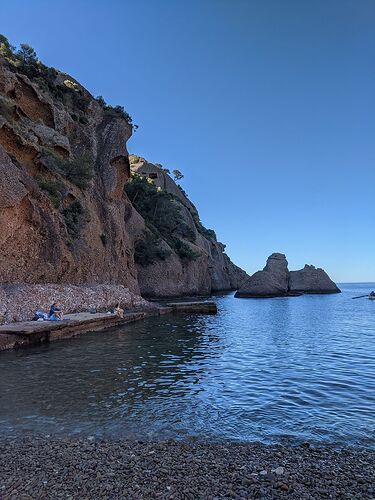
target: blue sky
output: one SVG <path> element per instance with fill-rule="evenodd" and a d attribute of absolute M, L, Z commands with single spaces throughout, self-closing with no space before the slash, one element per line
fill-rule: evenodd
<path fill-rule="evenodd" d="M 236 263 L 251 273 L 263 266 L 266 258 L 273 251 L 286 252 L 291 268 L 296 269 L 308 263 L 324 267 L 336 281 L 375 281 L 375 62 L 375 2 L 371 0 L 185 0 L 64 1 L 0 2 L 0 31 L 15 44 L 26 42 L 33 46 L 43 62 L 71 74 L 95 95 L 103 95 L 108 102 L 123 105 L 140 127 L 128 144 L 128 150 L 171 169 L 177 168 L 185 174 L 182 184 L 199 210 L 204 224 L 215 229 L 220 240 L 227 244 L 227 252 Z"/>

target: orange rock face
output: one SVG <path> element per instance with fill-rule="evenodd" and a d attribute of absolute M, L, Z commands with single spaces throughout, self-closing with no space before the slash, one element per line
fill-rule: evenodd
<path fill-rule="evenodd" d="M 125 283 L 132 291 L 138 291 L 137 272 L 133 257 L 134 251 L 133 239 L 126 227 L 125 212 L 128 220 L 134 216 L 142 227 L 143 221 L 133 211 L 123 189 L 130 172 L 127 151 L 125 145 L 131 134 L 131 126 L 121 116 L 109 116 L 91 95 L 80 86 L 78 92 L 65 88 L 62 97 L 42 87 L 41 82 L 29 80 L 26 76 L 12 70 L 4 60 L 0 63 L 0 227 L 0 283 L 26 282 L 31 283 L 103 283 Z M 80 159 L 85 153 L 90 159 L 93 176 L 84 190 L 80 188 L 53 165 Z M 78 116 L 77 109 L 69 103 L 72 98 L 83 104 Z M 56 90 L 61 88 L 64 75 L 56 74 Z"/>
<path fill-rule="evenodd" d="M 169 249 L 169 257 L 145 267 L 136 264 L 134 258 L 136 244 L 144 237 L 145 221 L 128 199 L 124 187 L 131 174 L 126 143 L 132 133 L 132 126 L 126 114 L 93 98 L 91 94 L 70 77 L 50 68 L 43 67 L 36 76 L 22 71 L 0 56 L 0 287 L 11 284 L 62 284 L 79 285 L 108 284 L 125 286 L 132 293 L 153 296 L 169 296 L 199 294 L 208 294 L 212 291 L 237 288 L 247 274 L 235 266 L 224 252 L 224 246 L 214 238 L 198 232 L 196 222 L 199 218 L 195 207 L 164 170 L 143 160 L 138 165 L 154 176 L 157 186 L 171 194 L 180 206 L 182 222 L 196 236 L 194 244 L 190 244 L 197 256 L 195 260 L 185 263 L 164 241 L 163 246 Z"/>

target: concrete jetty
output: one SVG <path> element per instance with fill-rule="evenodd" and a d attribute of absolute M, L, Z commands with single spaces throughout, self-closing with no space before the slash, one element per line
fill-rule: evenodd
<path fill-rule="evenodd" d="M 162 315 L 174 313 L 214 314 L 218 311 L 214 302 L 181 302 L 177 303 L 170 303 L 156 306 L 150 310 L 125 312 L 123 319 L 112 313 L 94 313 L 84 312 L 65 315 L 68 319 L 61 321 L 35 321 L 17 322 L 0 325 L 0 351 L 8 350 L 57 340 L 73 338 L 82 334 L 95 331 L 101 331 L 128 323 L 144 319 L 151 316 Z"/>
<path fill-rule="evenodd" d="M 217 314 L 217 306 L 215 302 L 209 301 L 201 302 L 193 301 L 191 302 L 170 302 L 166 303 L 166 306 L 172 309 L 173 312 L 196 313 L 203 314 Z"/>

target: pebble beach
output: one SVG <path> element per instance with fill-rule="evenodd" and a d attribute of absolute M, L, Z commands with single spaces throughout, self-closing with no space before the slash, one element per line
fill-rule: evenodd
<path fill-rule="evenodd" d="M 143 499 L 228 499 L 251 498 L 273 499 L 278 498 L 303 499 L 329 498 L 340 499 L 375 499 L 375 451 L 349 448 L 337 449 L 326 447 L 313 447 L 307 444 L 296 446 L 265 445 L 258 443 L 213 443 L 168 441 L 160 442 L 125 441 L 97 441 L 92 437 L 81 439 L 47 437 L 19 438 L 0 440 L 0 500 L 17 499 Z"/>

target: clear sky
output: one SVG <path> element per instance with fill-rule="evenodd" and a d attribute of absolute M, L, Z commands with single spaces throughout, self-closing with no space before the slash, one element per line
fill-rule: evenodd
<path fill-rule="evenodd" d="M 286 252 L 291 268 L 296 269 L 308 263 L 324 267 L 336 281 L 375 281 L 375 0 L 369 0 L 67 0 L 61 1 L 19 0 L 15 2 L 0 2 L 0 31 L 14 44 L 26 42 L 33 46 L 43 62 L 71 74 L 95 95 L 103 95 L 109 104 L 123 104 L 140 128 L 128 144 L 128 150 L 171 169 L 177 168 L 185 174 L 182 185 L 198 208 L 204 225 L 215 229 L 220 240 L 227 244 L 227 252 L 236 263 L 251 273 L 263 266 L 266 258 L 273 251 Z"/>

